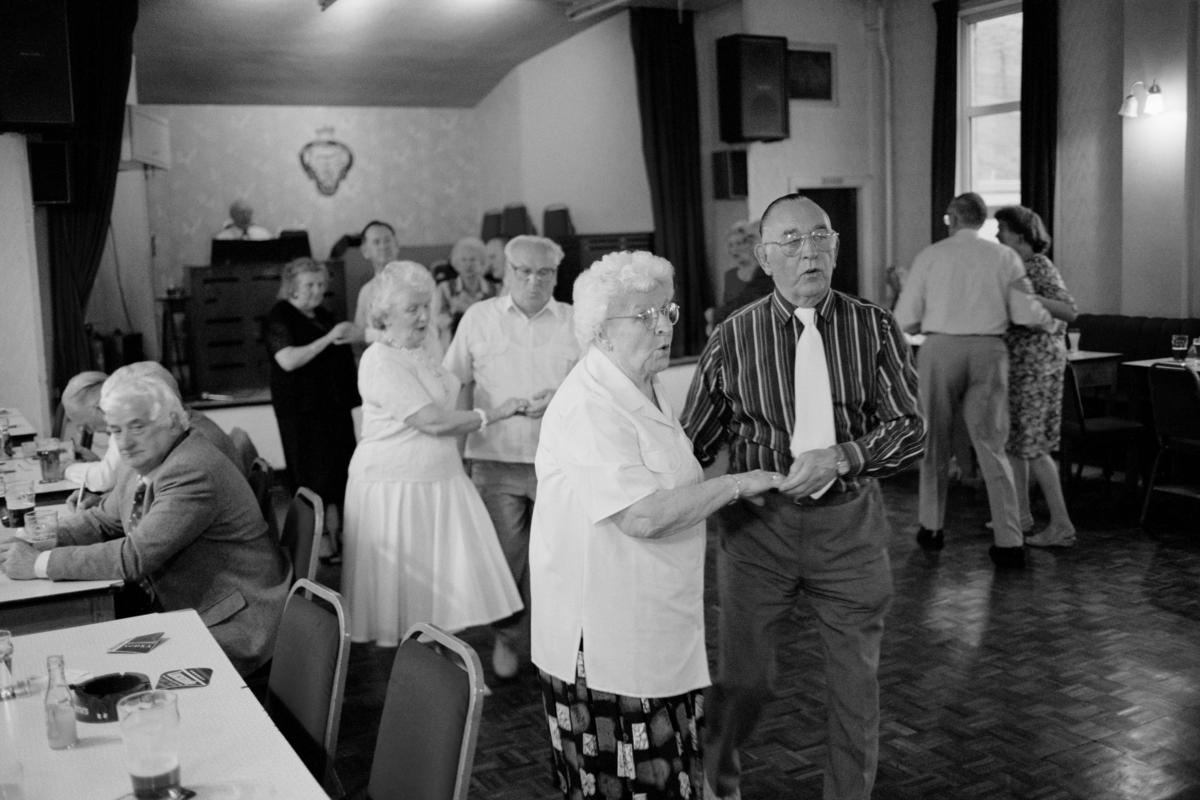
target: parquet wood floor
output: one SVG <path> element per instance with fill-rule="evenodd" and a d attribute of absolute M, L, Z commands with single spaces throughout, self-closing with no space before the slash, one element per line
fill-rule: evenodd
<path fill-rule="evenodd" d="M 1200 545 L 1199 504 L 1162 505 L 1155 538 L 1138 531 L 1135 509 L 1101 479 L 1085 480 L 1071 500 L 1080 542 L 1073 550 L 1031 550 L 1029 568 L 1019 573 L 995 573 L 988 558 L 987 506 L 982 492 L 958 486 L 952 494 L 944 552 L 930 555 L 915 546 L 916 475 L 910 472 L 884 483 L 892 528 L 890 546 L 896 589 L 881 660 L 882 707 L 881 750 L 875 800 L 1169 800 L 1200 800 Z M 794 641 L 780 657 L 781 691 L 743 756 L 745 800 L 820 798 L 824 752 L 823 678 L 817 639 L 805 608 L 797 611 Z M 507 683 L 494 680 L 489 669 L 490 640 L 485 631 L 469 631 L 463 636 L 480 651 L 494 694 L 486 700 L 471 787 L 473 800 L 534 800 L 555 798 L 546 763 L 547 737 L 532 670 Z M 356 644 L 352 653 L 339 748 L 339 773 L 350 797 L 363 796 L 393 651 Z M 719 609 L 710 590 L 707 608 L 711 642 Z M 337 587 L 338 568 L 322 567 L 322 578 Z"/>

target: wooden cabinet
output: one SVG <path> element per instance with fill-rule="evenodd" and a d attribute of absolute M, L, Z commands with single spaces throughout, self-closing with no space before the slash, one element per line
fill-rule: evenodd
<path fill-rule="evenodd" d="M 579 273 L 590 266 L 594 261 L 611 252 L 625 250 L 646 250 L 654 253 L 654 234 L 650 232 L 633 233 L 585 234 L 555 237 L 555 241 L 563 248 L 564 258 L 559 267 L 554 297 L 561 302 L 570 302 L 574 282 Z"/>
<path fill-rule="evenodd" d="M 263 339 L 264 319 L 277 300 L 283 264 L 242 264 L 189 268 L 188 324 L 191 341 L 193 388 L 194 393 L 229 393 L 269 387 L 270 361 Z M 342 261 L 325 262 L 330 278 L 324 305 L 340 320 L 346 318 L 345 277 Z"/>

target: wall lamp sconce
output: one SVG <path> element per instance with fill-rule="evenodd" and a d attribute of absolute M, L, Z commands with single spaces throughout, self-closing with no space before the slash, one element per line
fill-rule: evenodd
<path fill-rule="evenodd" d="M 1164 112 L 1164 101 L 1161 88 L 1155 79 L 1145 91 L 1145 101 L 1141 113 L 1147 116 L 1153 116 Z M 1119 110 L 1119 115 L 1124 117 L 1135 118 L 1139 116 L 1138 99 L 1133 90 L 1139 85 L 1145 87 L 1144 81 L 1138 80 L 1131 85 Z"/>

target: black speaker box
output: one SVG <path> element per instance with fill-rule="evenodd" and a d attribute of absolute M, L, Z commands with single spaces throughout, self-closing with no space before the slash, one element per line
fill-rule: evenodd
<path fill-rule="evenodd" d="M 0 131 L 16 131 L 71 124 L 74 120 L 71 82 L 66 0 L 5 0 L 0 6 Z"/>
<path fill-rule="evenodd" d="M 788 39 L 781 37 L 746 35 L 732 35 L 717 39 L 717 60 L 720 138 L 725 142 L 774 141 L 789 138 L 789 108 L 786 88 Z"/>
<path fill-rule="evenodd" d="M 67 204 L 71 202 L 70 155 L 70 145 L 64 142 L 47 142 L 29 141 L 27 145 L 33 202 L 37 204 Z"/>
<path fill-rule="evenodd" d="M 715 199 L 745 199 L 748 194 L 747 158 L 745 150 L 728 150 L 726 151 L 714 151 L 712 155 L 714 195 Z"/>

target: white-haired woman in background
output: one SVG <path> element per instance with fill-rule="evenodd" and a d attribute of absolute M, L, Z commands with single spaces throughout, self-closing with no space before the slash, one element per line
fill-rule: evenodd
<path fill-rule="evenodd" d="M 381 338 L 365 350 L 360 363 L 358 387 L 363 400 L 362 435 L 350 465 L 345 514 L 345 561 L 342 592 L 347 597 L 352 640 L 394 647 L 413 622 L 429 622 L 453 631 L 502 619 L 523 607 L 485 506 L 463 469 L 455 438 L 521 411 L 524 400 L 510 399 L 495 407 L 455 410 L 460 382 L 440 365 L 436 349 L 429 346 L 430 304 L 435 281 L 421 264 L 406 261 L 388 263 L 377 279 L 381 282 L 370 313 L 372 324 L 382 329 Z"/>
<path fill-rule="evenodd" d="M 488 263 L 487 247 L 477 236 L 461 237 L 453 246 L 450 255 L 450 264 L 457 276 L 438 284 L 433 306 L 439 335 L 443 351 L 447 348 L 465 311 L 470 305 L 495 295 L 495 287 L 485 276 Z"/>
<path fill-rule="evenodd" d="M 559 388 L 544 416 L 535 464 L 539 483 L 531 531 L 532 659 L 539 668 L 557 778 L 563 796 L 683 798 L 702 794 L 700 692 L 710 683 L 704 642 L 703 579 L 706 516 L 734 500 L 754 497 L 775 487 L 783 476 L 760 470 L 706 480 L 656 375 L 666 367 L 679 307 L 673 301 L 673 267 L 665 260 L 646 252 L 610 253 L 581 274 L 574 284 L 574 329 L 585 355 Z"/>

